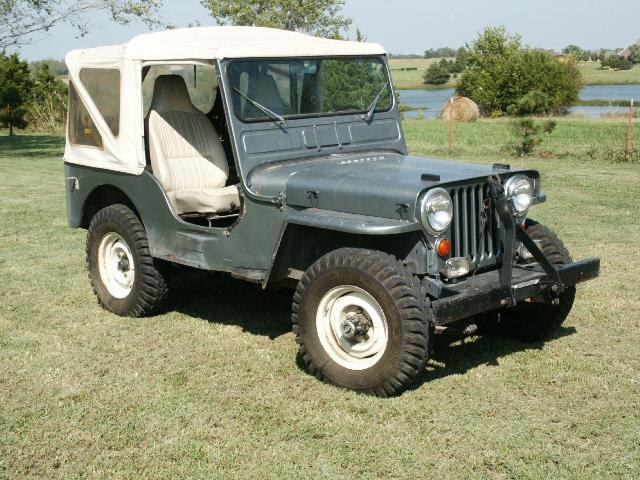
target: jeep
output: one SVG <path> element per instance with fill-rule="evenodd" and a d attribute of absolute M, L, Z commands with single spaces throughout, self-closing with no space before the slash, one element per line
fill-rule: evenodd
<path fill-rule="evenodd" d="M 385 50 L 378 44 L 322 39 L 294 32 L 252 27 L 209 27 L 172 30 L 141 35 L 122 45 L 71 51 L 66 57 L 69 73 L 69 116 L 64 158 L 69 226 L 87 230 L 86 257 L 91 283 L 100 305 L 119 316 L 138 317 L 157 313 L 169 296 L 169 279 L 177 267 L 224 273 L 262 286 L 293 288 L 292 326 L 304 368 L 320 380 L 368 394 L 388 397 L 406 390 L 426 366 L 435 333 L 455 326 L 467 333 L 480 332 L 527 341 L 542 341 L 563 323 L 573 305 L 577 284 L 599 275 L 599 259 L 574 262 L 562 242 L 550 229 L 529 217 L 531 207 L 546 200 L 538 171 L 417 157 L 408 153 Z"/>

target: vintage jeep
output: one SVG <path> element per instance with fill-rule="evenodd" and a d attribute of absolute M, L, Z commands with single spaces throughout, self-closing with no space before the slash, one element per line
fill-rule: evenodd
<path fill-rule="evenodd" d="M 563 322 L 573 305 L 576 284 L 598 276 L 598 259 L 573 262 L 562 242 L 546 227 L 528 218 L 529 207 L 545 200 L 538 172 L 497 164 L 489 166 L 409 156 L 384 49 L 376 44 L 320 39 L 293 32 L 247 27 L 188 28 L 140 35 L 124 45 L 73 51 L 67 55 L 70 95 L 65 164 L 69 225 L 88 229 L 86 255 L 91 282 L 101 306 L 118 315 L 136 317 L 158 312 L 168 294 L 168 278 L 177 267 L 215 271 L 262 285 L 295 287 L 291 319 L 305 369 L 320 379 L 366 393 L 385 396 L 403 391 L 425 367 L 434 333 L 455 322 L 468 332 L 479 330 L 529 341 L 541 341 Z"/>

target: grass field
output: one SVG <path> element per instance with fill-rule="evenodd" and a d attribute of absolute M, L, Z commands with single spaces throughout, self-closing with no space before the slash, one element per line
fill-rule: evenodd
<path fill-rule="evenodd" d="M 430 64 L 439 61 L 439 59 L 391 59 L 390 64 L 392 71 L 392 76 L 397 89 L 407 89 L 434 88 L 423 83 L 423 75 Z M 580 64 L 580 69 L 588 85 L 603 84 L 615 84 L 640 83 L 640 65 L 636 65 L 632 70 L 624 71 L 598 70 L 600 62 L 584 62 Z M 455 86 L 455 79 L 444 85 L 437 88 L 449 88 Z M 406 71 L 401 70 L 408 67 L 418 68 L 418 70 Z"/>
<path fill-rule="evenodd" d="M 412 121 L 405 123 L 411 152 L 519 164 L 540 169 L 548 202 L 535 208 L 533 216 L 556 229 L 576 258 L 602 256 L 602 278 L 580 287 L 574 310 L 554 339 L 543 345 L 528 345 L 485 337 L 437 339 L 434 355 L 415 388 L 394 399 L 369 398 L 321 384 L 298 368 L 287 296 L 263 293 L 253 286 L 225 279 L 185 281 L 174 296 L 173 310 L 161 316 L 136 320 L 119 318 L 100 309 L 93 298 L 84 268 L 84 231 L 67 229 L 61 154 L 64 140 L 56 136 L 0 137 L 0 445 L 0 478 L 32 478 L 361 478 L 631 479 L 640 477 L 640 306 L 637 283 L 640 253 L 640 165 L 605 162 L 582 153 L 604 141 L 618 141 L 622 122 L 561 123 L 543 149 L 570 152 L 563 158 L 512 160 L 500 151 L 508 131 L 507 123 L 486 121 L 456 126 L 456 148 L 449 152 L 447 124 L 440 121 Z"/>

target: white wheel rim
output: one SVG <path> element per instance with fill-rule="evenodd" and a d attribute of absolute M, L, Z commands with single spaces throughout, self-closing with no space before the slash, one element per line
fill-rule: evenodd
<path fill-rule="evenodd" d="M 363 370 L 371 367 L 377 363 L 383 355 L 386 349 L 388 341 L 388 330 L 387 321 L 383 311 L 378 302 L 369 293 L 358 287 L 346 285 L 333 288 L 324 295 L 319 304 L 316 317 L 316 327 L 320 341 L 324 349 L 333 361 L 350 370 Z M 368 321 L 369 325 L 365 335 L 359 335 L 352 337 L 344 333 L 342 328 L 345 324 L 355 314 L 364 315 Z"/>
<path fill-rule="evenodd" d="M 135 278 L 135 267 L 132 254 L 127 244 L 121 236 L 114 231 L 105 235 L 101 240 L 98 251 L 98 264 L 101 281 L 111 295 L 116 298 L 122 299 L 128 296 L 133 286 Z"/>

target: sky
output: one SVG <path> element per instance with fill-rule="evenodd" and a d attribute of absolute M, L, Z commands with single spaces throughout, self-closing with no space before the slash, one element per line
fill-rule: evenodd
<path fill-rule="evenodd" d="M 589 49 L 624 47 L 640 38 L 640 0 L 469 0 L 443 1 L 419 0 L 347 0 L 343 13 L 354 20 L 350 38 L 355 38 L 355 26 L 359 27 L 369 41 L 381 43 L 390 53 L 422 53 L 425 49 L 447 46 L 457 48 L 472 40 L 487 26 L 503 25 L 511 32 L 520 34 L 525 44 L 558 51 L 570 43 Z M 61 59 L 71 49 L 123 43 L 135 35 L 148 31 L 144 24 L 136 23 L 126 26 L 115 25 L 104 16 L 96 16 L 92 21 L 91 33 L 82 38 L 77 38 L 77 32 L 69 26 L 59 26 L 20 49 L 23 56 L 30 60 L 49 58 Z M 177 26 L 186 26 L 194 21 L 206 26 L 214 23 L 198 0 L 164 0 L 162 17 Z"/>

